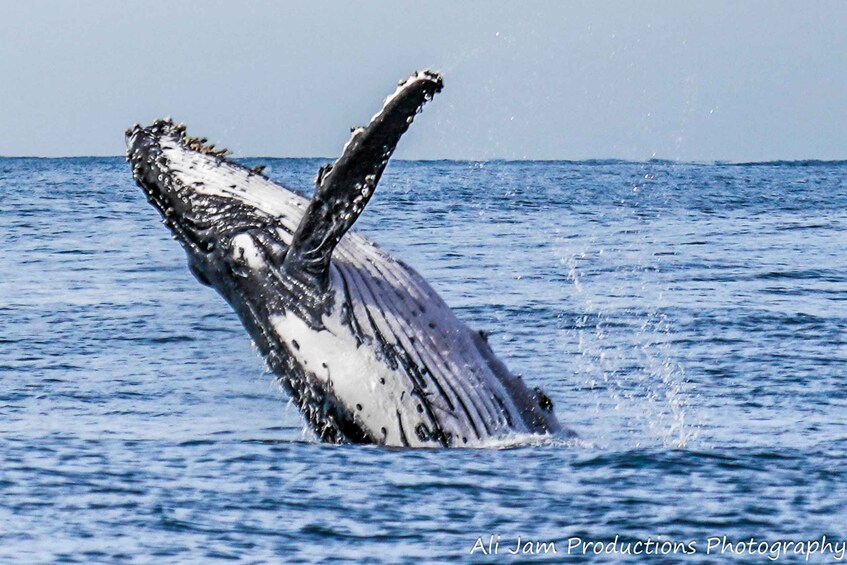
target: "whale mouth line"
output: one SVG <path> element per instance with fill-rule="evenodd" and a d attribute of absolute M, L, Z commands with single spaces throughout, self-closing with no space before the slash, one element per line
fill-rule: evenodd
<path fill-rule="evenodd" d="M 189 247 L 192 252 L 199 255 L 204 255 L 210 253 L 211 249 L 205 243 L 198 231 L 190 226 L 190 220 L 188 216 L 172 214 L 168 213 L 170 206 L 163 201 L 161 192 L 157 193 L 152 190 L 145 190 L 149 201 L 163 217 L 162 222 L 180 242 Z"/>

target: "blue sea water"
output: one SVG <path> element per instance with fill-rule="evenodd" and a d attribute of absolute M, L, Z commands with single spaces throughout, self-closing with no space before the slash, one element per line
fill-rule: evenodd
<path fill-rule="evenodd" d="M 406 450 L 317 444 L 303 428 L 302 419 L 273 382 L 239 322 L 222 299 L 189 275 L 183 254 L 132 181 L 123 158 L 0 159 L 0 562 L 350 562 L 504 561 L 518 541 L 555 543 L 556 553 L 519 556 L 530 562 L 632 562 L 637 557 L 623 552 L 625 542 L 671 541 L 696 552 L 643 555 L 656 562 L 771 562 L 759 546 L 740 555 L 707 546 L 714 537 L 732 542 L 847 539 L 847 163 L 683 164 L 664 162 L 393 162 L 357 228 L 420 271 L 470 326 L 488 331 L 493 349 L 513 370 L 547 391 L 561 420 L 578 433 L 581 440 L 462 450 Z M 320 160 L 263 160 L 270 178 L 308 194 Z M 479 539 L 488 550 L 491 535 L 501 540 L 496 556 L 473 550 Z M 811 563 L 837 559 L 837 547 L 810 555 Z M 576 538 L 605 546 L 579 546 L 567 551 Z M 801 561 L 793 547 L 779 561 Z"/>

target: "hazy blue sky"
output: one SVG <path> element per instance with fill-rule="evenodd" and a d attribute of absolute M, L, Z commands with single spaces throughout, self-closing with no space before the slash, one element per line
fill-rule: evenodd
<path fill-rule="evenodd" d="M 0 155 L 114 155 L 123 153 L 123 130 L 133 122 L 147 123 L 166 114 L 187 124 L 191 133 L 203 135 L 243 156 L 337 156 L 352 126 L 366 122 L 399 80 L 420 67 L 442 71 L 446 86 L 400 144 L 398 158 L 510 159 L 661 158 L 691 160 L 847 159 L 847 1 L 791 2 L 378 2 L 46 1 L 0 0 Z"/>

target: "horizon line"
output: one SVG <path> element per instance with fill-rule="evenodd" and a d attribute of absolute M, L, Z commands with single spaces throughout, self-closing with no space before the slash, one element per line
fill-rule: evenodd
<path fill-rule="evenodd" d="M 432 158 L 424 159 L 392 158 L 390 162 L 423 163 L 562 163 L 587 164 L 609 164 L 613 163 L 630 164 L 638 164 L 661 163 L 683 165 L 763 165 L 786 164 L 838 164 L 847 163 L 847 158 L 837 159 L 802 158 L 794 159 L 773 159 L 758 161 L 737 161 L 720 159 L 712 160 L 687 160 L 653 157 L 643 160 L 610 157 L 600 158 L 595 157 L 582 159 L 518 158 L 495 158 L 482 159 L 462 158 Z M 19 155 L 0 155 L 0 159 L 76 160 L 89 159 L 126 159 L 125 155 L 81 155 L 59 156 Z M 325 157 L 321 156 L 309 157 L 236 156 L 228 155 L 227 159 L 235 161 L 246 160 L 319 160 L 334 162 L 338 157 Z"/>

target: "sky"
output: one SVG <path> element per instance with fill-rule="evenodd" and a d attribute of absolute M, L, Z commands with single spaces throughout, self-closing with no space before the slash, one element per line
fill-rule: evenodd
<path fill-rule="evenodd" d="M 763 2 L 683 1 L 597 2 L 533 1 L 397 2 L 173 1 L 115 2 L 108 0 L 0 0 L 0 156 L 123 155 L 123 131 L 135 121 L 145 125 L 164 115 L 187 124 L 190 135 L 201 135 L 241 156 L 335 158 L 348 138 L 351 126 L 366 124 L 400 80 L 420 68 L 441 71 L 446 85 L 399 144 L 397 159 L 602 159 L 748 162 L 752 161 L 847 158 L 847 0 Z"/>

